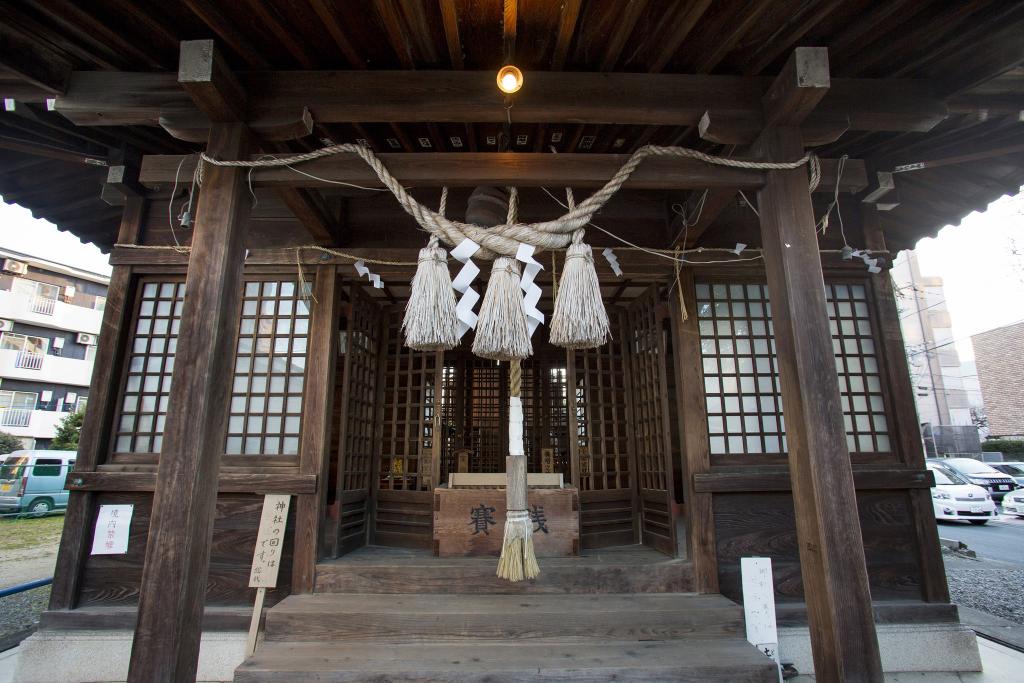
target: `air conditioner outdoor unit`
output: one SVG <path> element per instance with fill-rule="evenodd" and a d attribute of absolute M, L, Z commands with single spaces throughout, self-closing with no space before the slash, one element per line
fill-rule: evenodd
<path fill-rule="evenodd" d="M 28 271 L 28 264 L 12 259 L 5 259 L 3 263 L 3 270 L 9 272 L 19 274 L 26 274 Z"/>
<path fill-rule="evenodd" d="M 0 320 L 0 332 L 7 332 L 12 331 L 14 326 L 13 321 L 7 320 Z"/>
<path fill-rule="evenodd" d="M 96 335 L 91 334 L 87 333 L 78 333 L 77 338 L 77 343 L 84 345 L 96 345 Z"/>

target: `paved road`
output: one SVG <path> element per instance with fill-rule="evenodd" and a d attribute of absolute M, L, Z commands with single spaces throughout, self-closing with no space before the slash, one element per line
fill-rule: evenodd
<path fill-rule="evenodd" d="M 1018 564 L 1024 566 L 1024 519 L 1001 515 L 998 519 L 990 521 L 986 526 L 976 526 L 963 522 L 939 522 L 938 531 L 940 537 L 962 541 L 980 557 Z"/>

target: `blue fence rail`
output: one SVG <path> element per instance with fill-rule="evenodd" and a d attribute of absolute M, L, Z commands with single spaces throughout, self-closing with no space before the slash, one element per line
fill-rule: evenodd
<path fill-rule="evenodd" d="M 53 576 L 16 585 L 6 588 L 0 589 L 0 598 L 5 597 L 41 587 L 52 584 L 53 580 Z"/>

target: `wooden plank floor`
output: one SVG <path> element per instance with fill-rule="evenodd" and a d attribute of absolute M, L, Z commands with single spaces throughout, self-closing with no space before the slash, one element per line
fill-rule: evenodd
<path fill-rule="evenodd" d="M 493 558 L 436 558 L 427 550 L 366 546 L 338 559 L 317 565 L 315 593 L 367 593 L 390 594 L 413 593 L 450 594 L 456 593 L 499 594 L 629 593 L 688 592 L 693 591 L 693 571 L 691 561 L 672 558 L 640 544 L 582 552 L 578 557 L 540 558 L 541 574 L 537 579 L 513 584 L 495 577 L 497 560 Z"/>

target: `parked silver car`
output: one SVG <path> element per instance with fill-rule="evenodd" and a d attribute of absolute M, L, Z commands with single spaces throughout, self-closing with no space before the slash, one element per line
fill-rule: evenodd
<path fill-rule="evenodd" d="M 42 516 L 56 509 L 67 508 L 68 492 L 65 488 L 66 476 L 74 466 L 77 455 L 75 451 L 33 450 L 19 450 L 7 455 L 0 467 L 0 513 L 26 513 Z"/>

